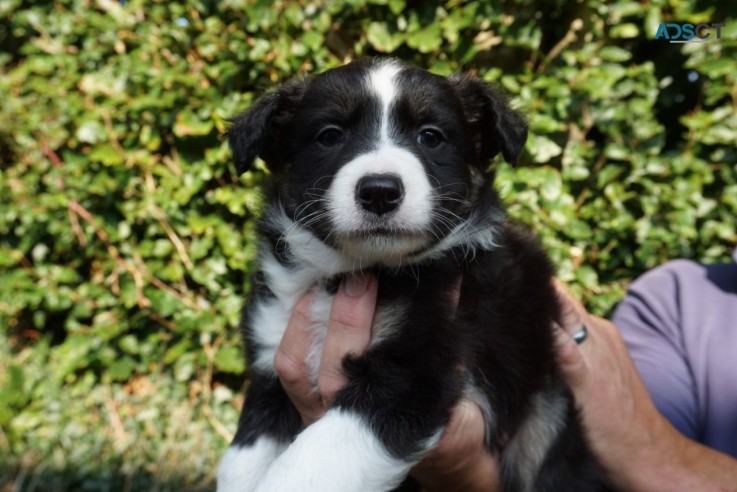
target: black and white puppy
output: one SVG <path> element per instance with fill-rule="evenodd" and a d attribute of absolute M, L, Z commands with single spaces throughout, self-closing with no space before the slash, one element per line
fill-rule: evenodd
<path fill-rule="evenodd" d="M 467 76 L 440 77 L 391 59 L 364 59 L 311 78 L 291 81 L 257 100 L 249 110 L 235 119 L 229 135 L 237 170 L 242 174 L 258 155 L 270 166 L 274 185 L 259 229 L 264 241 L 243 322 L 251 379 L 235 439 L 223 458 L 218 473 L 219 492 L 252 491 L 385 491 L 401 485 L 411 468 L 438 442 L 454 406 L 464 394 L 477 402 L 485 416 L 488 447 L 500 453 L 504 491 L 555 491 L 602 490 L 599 468 L 589 452 L 568 391 L 555 370 L 551 324 L 559 312 L 551 280 L 554 270 L 535 239 L 509 223 L 492 183 L 489 161 L 500 152 L 507 161 L 516 161 L 528 136 L 525 120 L 485 83 Z M 313 347 L 307 362 L 315 379 L 331 303 L 341 277 L 369 272 L 377 275 L 379 290 L 370 346 L 363 355 L 346 357 L 342 366 L 348 381 L 323 417 L 306 429 L 279 383 L 273 358 L 296 302 L 315 284 Z M 456 308 L 451 290 L 461 278 L 460 293 Z"/>

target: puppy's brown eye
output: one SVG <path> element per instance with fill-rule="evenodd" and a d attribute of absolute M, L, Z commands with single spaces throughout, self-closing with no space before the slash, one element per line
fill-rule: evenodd
<path fill-rule="evenodd" d="M 431 148 L 435 148 L 444 140 L 442 135 L 439 130 L 433 129 L 424 129 L 420 131 L 417 137 L 417 142 L 421 145 Z"/>
<path fill-rule="evenodd" d="M 329 127 L 324 129 L 319 133 L 317 137 L 317 141 L 324 146 L 329 147 L 336 146 L 344 141 L 344 136 L 343 132 L 339 129 L 335 127 Z"/>

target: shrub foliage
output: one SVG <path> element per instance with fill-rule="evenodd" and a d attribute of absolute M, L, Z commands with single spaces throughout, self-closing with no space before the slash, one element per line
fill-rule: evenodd
<path fill-rule="evenodd" d="M 165 1 L 62 0 L 47 2 L 0 0 L 0 291 L 0 489 L 12 482 L 24 489 L 116 490 L 121 488 L 194 489 L 211 485 L 214 464 L 235 424 L 244 371 L 237 325 L 255 250 L 254 221 L 260 206 L 258 187 L 268 173 L 262 168 L 236 178 L 223 136 L 229 119 L 279 80 L 324 70 L 360 56 L 395 55 L 442 74 L 466 69 L 504 88 L 529 119 L 531 133 L 526 152 L 517 168 L 497 162 L 497 181 L 513 216 L 537 230 L 564 278 L 596 313 L 607 314 L 633 277 L 674 256 L 710 261 L 724 260 L 737 242 L 737 86 L 735 20 L 724 7 L 701 7 L 699 2 L 514 0 L 501 2 L 373 0 L 324 1 L 201 0 Z M 674 44 L 654 39 L 659 22 L 725 22 L 721 39 L 703 44 Z"/>

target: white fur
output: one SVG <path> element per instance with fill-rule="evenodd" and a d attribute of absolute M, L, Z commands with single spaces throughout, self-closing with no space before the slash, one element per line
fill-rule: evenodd
<path fill-rule="evenodd" d="M 341 168 L 336 175 L 327 192 L 329 216 L 335 231 L 335 237 L 341 244 L 346 255 L 368 264 L 378 261 L 399 264 L 403 257 L 423 247 L 432 236 L 429 231 L 433 202 L 433 190 L 421 162 L 411 152 L 392 145 L 384 145 L 376 151 L 360 155 Z M 394 174 L 401 179 L 404 189 L 404 197 L 397 210 L 380 217 L 364 210 L 356 199 L 355 190 L 360 179 L 370 174 Z M 383 229 L 397 231 L 390 236 L 376 234 L 367 236 L 377 226 Z"/>
<path fill-rule="evenodd" d="M 548 391 L 541 393 L 536 393 L 533 397 L 531 410 L 520 427 L 505 448 L 502 458 L 502 467 L 513 469 L 523 484 L 523 491 L 531 490 L 535 479 L 551 445 L 565 424 L 565 419 L 567 407 L 567 400 L 560 392 Z"/>
<path fill-rule="evenodd" d="M 319 373 L 319 366 L 323 350 L 327 328 L 328 321 L 332 306 L 334 296 L 321 289 L 315 293 L 311 309 L 311 316 L 314 322 L 310 350 L 306 360 L 309 371 L 310 380 L 314 388 L 317 388 L 318 377 Z"/>
<path fill-rule="evenodd" d="M 399 324 L 404 322 L 408 308 L 406 304 L 394 301 L 389 304 L 378 304 L 374 316 L 372 327 L 371 342 L 372 345 L 380 341 L 390 337 L 395 333 Z"/>
<path fill-rule="evenodd" d="M 242 447 L 235 445 L 228 448 L 219 465 L 217 476 L 217 492 L 241 492 L 254 490 L 263 477 L 270 465 L 286 448 L 286 444 L 280 443 L 268 436 L 261 436 L 252 446 Z"/>
<path fill-rule="evenodd" d="M 295 267 L 285 267 L 276 260 L 271 253 L 262 254 L 261 265 L 271 290 L 277 298 L 264 300 L 255 305 L 251 321 L 254 339 L 259 348 L 255 359 L 252 363 L 253 367 L 265 373 L 275 374 L 274 359 L 292 313 L 296 304 L 309 288 L 324 279 L 313 270 Z M 334 297 L 335 296 L 318 287 L 314 292 L 310 315 L 314 323 L 312 327 L 312 343 L 306 360 L 312 382 L 316 385 L 319 366 L 327 328 L 328 320 Z M 373 322 L 371 343 L 375 344 L 380 340 L 391 335 L 397 324 L 401 322 L 406 312 L 406 305 L 394 304 L 377 306 Z"/>
<path fill-rule="evenodd" d="M 305 294 L 319 276 L 316 270 L 308 268 L 294 268 L 281 264 L 274 256 L 267 245 L 263 245 L 260 260 L 260 265 L 264 275 L 266 283 L 271 291 L 281 303 L 293 307 Z"/>
<path fill-rule="evenodd" d="M 261 371 L 274 374 L 273 360 L 290 318 L 296 304 L 307 291 L 319 278 L 316 271 L 302 268 L 290 268 L 283 265 L 276 260 L 270 250 L 262 248 L 263 253 L 260 258 L 260 265 L 270 290 L 275 295 L 275 299 L 262 300 L 252 308 L 254 310 L 250 321 L 254 339 L 260 349 L 257 353 L 256 360 L 252 361 L 253 367 Z"/>
<path fill-rule="evenodd" d="M 292 313 L 297 303 L 310 287 L 323 280 L 317 271 L 309 268 L 287 267 L 279 263 L 270 252 L 262 255 L 261 267 L 265 275 L 267 284 L 276 298 L 264 300 L 255 305 L 251 321 L 254 339 L 259 348 L 256 358 L 252 363 L 254 367 L 263 372 L 275 374 L 274 359 Z M 327 327 L 327 323 L 334 296 L 321 289 L 316 289 L 310 313 L 314 324 L 311 330 L 313 339 L 310 351 L 306 361 L 310 369 L 313 383 L 317 382 L 317 372 Z"/>
<path fill-rule="evenodd" d="M 262 492 L 367 492 L 389 490 L 399 485 L 415 462 L 397 459 L 390 455 L 361 417 L 351 413 L 333 409 L 328 411 L 323 417 L 303 431 L 286 451 L 277 458 L 256 490 Z"/>
<path fill-rule="evenodd" d="M 462 247 L 468 257 L 473 257 L 478 250 L 491 250 L 498 246 L 495 240 L 495 231 L 491 223 L 496 223 L 497 221 L 490 222 L 488 218 L 482 218 L 473 213 L 468 219 L 455 226 L 451 231 L 436 244 L 427 250 L 415 255 L 408 259 L 408 263 L 413 263 L 438 258 L 442 256 L 446 251 L 456 247 Z M 500 211 L 499 222 L 501 222 L 502 217 Z"/>
<path fill-rule="evenodd" d="M 381 129 L 381 144 L 388 143 L 391 130 L 389 118 L 390 107 L 396 96 L 396 90 L 393 79 L 400 70 L 399 66 L 390 61 L 386 61 L 370 72 L 369 83 L 374 93 L 378 96 L 382 106 Z"/>
<path fill-rule="evenodd" d="M 251 325 L 254 340 L 259 348 L 256 354 L 256 359 L 251 361 L 252 367 L 262 372 L 269 374 L 275 374 L 274 363 L 274 358 L 279 345 L 286 328 L 291 312 L 286 309 L 284 305 L 277 300 L 270 300 L 261 302 L 256 305 L 254 314 L 251 320 Z"/>
<path fill-rule="evenodd" d="M 491 438 L 494 434 L 494 428 L 496 424 L 496 419 L 490 402 L 486 395 L 481 391 L 471 378 L 467 384 L 464 393 L 465 397 L 471 400 L 478 406 L 482 413 L 484 419 L 485 427 L 486 445 L 490 446 L 491 442 Z"/>
<path fill-rule="evenodd" d="M 278 204 L 268 210 L 265 219 L 277 230 L 282 231 L 282 240 L 288 244 L 291 258 L 298 266 L 300 273 L 312 278 L 313 282 L 323 278 L 328 278 L 338 274 L 358 270 L 356 261 L 337 250 L 324 243 L 311 232 L 289 218 L 282 205 Z M 285 282 L 289 283 L 291 269 L 285 269 Z"/>

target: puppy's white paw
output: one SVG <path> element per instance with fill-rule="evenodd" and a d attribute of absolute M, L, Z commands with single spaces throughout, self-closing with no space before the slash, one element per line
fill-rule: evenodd
<path fill-rule="evenodd" d="M 338 410 L 330 410 L 323 417 L 303 431 L 291 445 L 275 461 L 257 487 L 257 492 L 376 492 L 390 490 L 400 484 L 414 463 L 392 457 L 360 416 Z"/>
<path fill-rule="evenodd" d="M 228 448 L 219 465 L 217 476 L 217 492 L 253 492 L 266 473 L 272 463 L 287 446 L 267 436 L 262 436 L 251 446 L 243 446 L 233 445 Z"/>

